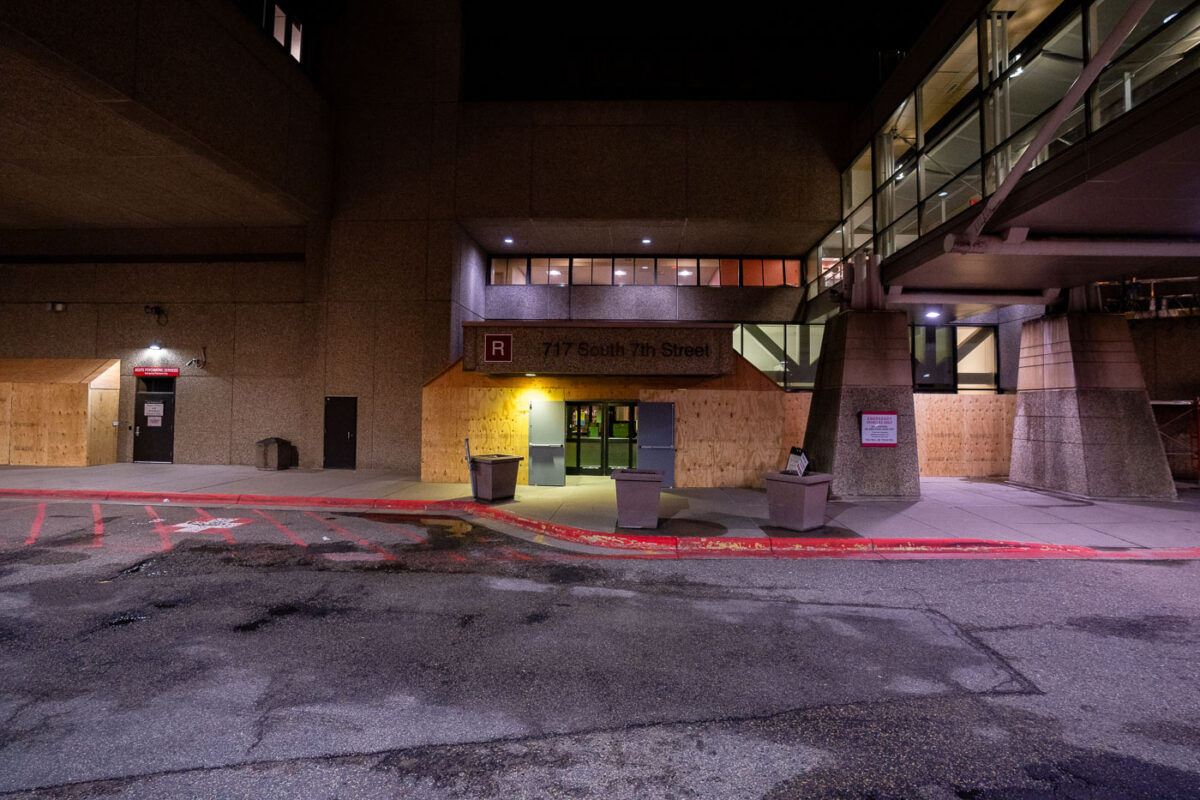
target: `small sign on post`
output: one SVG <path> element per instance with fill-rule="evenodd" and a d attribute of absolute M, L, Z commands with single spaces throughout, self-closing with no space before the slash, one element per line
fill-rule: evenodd
<path fill-rule="evenodd" d="M 794 473 L 799 476 L 803 476 L 809 463 L 809 459 L 803 449 L 798 447 L 791 447 L 786 467 L 784 468 L 784 472 Z"/>
<path fill-rule="evenodd" d="M 896 411 L 864 411 L 860 413 L 861 425 L 861 447 L 898 447 L 898 416 Z"/>

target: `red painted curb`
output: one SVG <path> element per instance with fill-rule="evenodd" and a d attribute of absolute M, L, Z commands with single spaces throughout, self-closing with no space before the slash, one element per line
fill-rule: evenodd
<path fill-rule="evenodd" d="M 1200 559 L 1200 547 L 1103 550 L 1079 546 L 962 538 L 913 539 L 909 538 L 685 537 L 599 532 L 523 517 L 504 509 L 468 500 L 435 501 L 395 499 L 316 497 L 90 490 L 0 489 L 0 497 L 155 503 L 252 505 L 303 508 L 328 507 L 438 513 L 455 511 L 508 524 L 552 540 L 623 551 L 619 558 L 713 558 L 746 557 L 888 559 L 1098 559 L 1121 560 L 1181 560 Z"/>

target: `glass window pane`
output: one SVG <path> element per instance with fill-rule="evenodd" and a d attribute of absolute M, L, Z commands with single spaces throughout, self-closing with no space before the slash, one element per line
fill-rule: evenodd
<path fill-rule="evenodd" d="M 493 258 L 491 261 L 491 277 L 490 281 L 492 285 L 508 285 L 507 259 L 499 258 Z"/>
<path fill-rule="evenodd" d="M 963 173 L 947 184 L 921 205 L 921 234 L 927 233 L 970 206 L 978 202 L 983 195 L 978 167 Z"/>
<path fill-rule="evenodd" d="M 979 116 L 977 111 L 968 115 L 952 130 L 922 156 L 921 162 L 924 173 L 923 190 L 923 199 L 941 189 L 944 185 L 980 159 L 981 153 L 981 145 L 979 133 Z"/>
<path fill-rule="evenodd" d="M 640 258 L 636 259 L 635 270 L 636 277 L 635 281 L 637 285 L 654 285 L 655 281 L 655 262 L 653 258 Z"/>
<path fill-rule="evenodd" d="M 744 324 L 742 328 L 743 332 L 743 356 L 768 377 L 783 386 L 785 375 L 784 324 Z"/>
<path fill-rule="evenodd" d="M 763 260 L 763 286 L 779 286 L 783 285 L 783 260 Z"/>
<path fill-rule="evenodd" d="M 568 280 L 569 272 L 570 259 L 566 258 L 549 258 L 548 279 L 547 283 L 551 284 L 566 285 Z"/>
<path fill-rule="evenodd" d="M 801 286 L 801 276 L 800 261 L 797 259 L 784 260 L 785 284 L 789 286 L 796 287 Z"/>
<path fill-rule="evenodd" d="M 549 283 L 549 259 L 545 258 L 530 258 L 529 277 L 529 283 L 537 285 L 545 285 Z"/>
<path fill-rule="evenodd" d="M 824 325 L 786 325 L 786 388 L 792 389 L 813 388 L 817 363 L 819 358 Z"/>
<path fill-rule="evenodd" d="M 513 285 L 525 285 L 527 278 L 527 259 L 523 257 L 521 258 L 508 258 L 508 269 L 509 283 Z"/>
<path fill-rule="evenodd" d="M 871 178 L 871 148 L 867 147 L 842 176 L 843 215 L 858 206 L 870 196 L 872 183 Z"/>
<path fill-rule="evenodd" d="M 956 115 L 964 109 L 958 107 L 979 84 L 978 66 L 975 28 L 973 26 L 919 88 L 920 110 L 920 129 L 926 143 L 938 137 L 944 119 Z M 979 158 L 981 154 L 977 153 L 972 160 Z"/>
<path fill-rule="evenodd" d="M 721 274 L 721 285 L 726 286 L 736 286 L 740 285 L 740 280 L 739 269 L 740 263 L 738 259 L 722 259 L 720 268 Z"/>
<path fill-rule="evenodd" d="M 1114 55 L 1113 61 L 1120 60 L 1124 54 L 1136 47 L 1149 36 L 1168 27 L 1175 29 L 1173 39 L 1196 31 L 1194 19 L 1190 22 L 1185 18 L 1196 13 L 1196 8 L 1187 14 L 1181 12 L 1191 4 L 1188 0 L 1155 0 Z M 1090 39 L 1093 54 L 1112 30 L 1130 4 L 1128 0 L 1100 0 L 1093 4 L 1094 32 Z"/>
<path fill-rule="evenodd" d="M 592 281 L 594 285 L 609 285 L 612 283 L 613 271 L 613 259 L 609 258 L 604 259 L 598 258 L 592 260 Z"/>
<path fill-rule="evenodd" d="M 672 258 L 659 258 L 657 261 L 657 276 L 656 281 L 657 285 L 676 285 L 676 259 Z"/>
<path fill-rule="evenodd" d="M 278 43 L 282 45 L 286 43 L 287 23 L 286 13 L 277 5 L 274 8 L 273 31 L 273 36 Z"/>
<path fill-rule="evenodd" d="M 913 172 L 912 155 L 917 143 L 915 104 L 913 96 L 909 96 L 892 115 L 877 135 L 875 148 L 876 168 L 876 186 L 884 185 L 897 171 Z"/>
<path fill-rule="evenodd" d="M 762 260 L 752 260 L 744 260 L 742 262 L 742 286 L 763 286 Z"/>
<path fill-rule="evenodd" d="M 872 207 L 870 203 L 866 203 L 853 214 L 847 224 L 850 234 L 847 244 L 852 253 L 865 246 L 870 253 L 873 237 L 873 218 Z"/>
<path fill-rule="evenodd" d="M 880 237 L 880 254 L 885 257 L 902 249 L 916 240 L 919 236 L 917 211 L 914 209 L 886 230 Z"/>
<path fill-rule="evenodd" d="M 677 259 L 677 285 L 688 285 L 695 286 L 698 282 L 698 267 L 696 259 Z"/>
<path fill-rule="evenodd" d="M 301 57 L 301 26 L 296 23 L 292 23 L 291 28 L 290 54 L 296 61 L 300 61 Z"/>
<path fill-rule="evenodd" d="M 588 258 L 574 258 L 571 262 L 571 283 L 577 285 L 590 285 L 592 282 L 592 259 Z"/>
<path fill-rule="evenodd" d="M 1022 47 L 1030 33 L 1036 29 L 1062 4 L 1062 0 L 998 0 L 990 6 L 985 20 L 986 42 L 985 58 L 989 80 L 995 80 L 1017 61 L 1029 58 L 1028 48 Z"/>
<path fill-rule="evenodd" d="M 914 384 L 918 389 L 926 391 L 944 391 L 951 392 L 955 390 L 954 370 L 955 366 L 954 351 L 955 345 L 954 328 L 946 326 L 933 326 L 920 325 L 912 327 L 912 340 L 914 379 Z"/>
<path fill-rule="evenodd" d="M 1194 7 L 1185 12 L 1168 9 L 1178 4 L 1170 4 L 1157 11 L 1158 3 L 1142 19 L 1142 26 L 1149 20 L 1158 25 L 1149 27 L 1148 33 L 1158 26 L 1158 31 L 1127 52 L 1101 74 L 1096 89 L 1096 127 L 1106 124 L 1197 69 L 1200 64 L 1197 54 L 1197 45 L 1200 41 L 1200 7 Z M 1140 33 L 1136 28 L 1134 34 L 1125 41 L 1130 42 Z M 1112 2 L 1100 4 L 1101 10 Z"/>
<path fill-rule="evenodd" d="M 720 264 L 718 259 L 699 259 L 699 284 L 703 286 L 721 286 Z"/>
<path fill-rule="evenodd" d="M 619 258 L 614 260 L 613 281 L 615 285 L 631 285 L 634 281 L 634 259 L 630 258 Z"/>
<path fill-rule="evenodd" d="M 957 387 L 960 392 L 975 391 L 995 392 L 997 383 L 996 330 L 993 326 L 955 326 L 957 350 Z"/>

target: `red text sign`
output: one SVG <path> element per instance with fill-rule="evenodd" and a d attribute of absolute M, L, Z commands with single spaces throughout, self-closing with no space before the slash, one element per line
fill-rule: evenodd
<path fill-rule="evenodd" d="M 134 367 L 134 376 L 157 377 L 178 377 L 180 370 L 176 367 Z"/>

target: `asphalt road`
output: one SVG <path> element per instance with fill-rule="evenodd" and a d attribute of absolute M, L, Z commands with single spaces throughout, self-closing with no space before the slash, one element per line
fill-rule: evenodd
<path fill-rule="evenodd" d="M 602 558 L 545 549 L 458 520 L 301 510 L 2 502 L 0 517 L 0 796 L 171 798 L 979 798 L 1200 798 L 1200 580 L 1198 562 L 640 560 Z"/>

